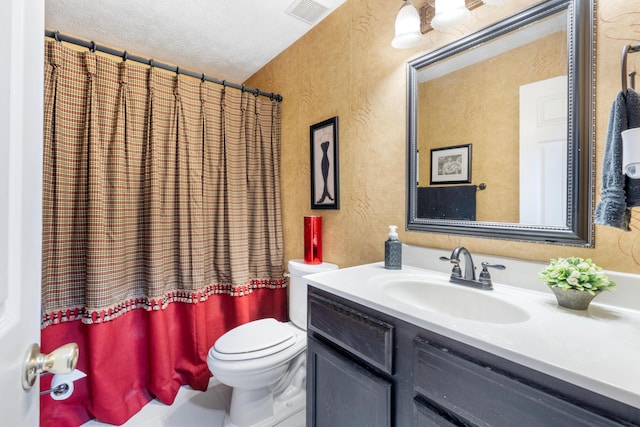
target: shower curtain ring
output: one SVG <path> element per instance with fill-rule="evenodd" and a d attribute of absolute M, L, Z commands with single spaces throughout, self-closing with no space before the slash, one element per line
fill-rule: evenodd
<path fill-rule="evenodd" d="M 126 62 L 128 58 L 128 52 L 125 50 L 123 54 L 123 62 Z"/>
<path fill-rule="evenodd" d="M 201 82 L 204 83 L 205 81 L 205 73 L 202 73 Z"/>
<path fill-rule="evenodd" d="M 58 43 L 61 42 L 60 37 L 60 33 L 59 31 L 55 31 L 54 36 L 54 38 Z"/>
<path fill-rule="evenodd" d="M 90 47 L 91 52 L 95 53 L 96 51 L 96 45 L 95 41 L 92 40 L 91 43 L 91 49 Z"/>

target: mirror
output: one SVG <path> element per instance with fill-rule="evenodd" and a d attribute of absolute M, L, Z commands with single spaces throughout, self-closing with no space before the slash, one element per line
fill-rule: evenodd
<path fill-rule="evenodd" d="M 442 233 L 591 247 L 593 241 L 592 202 L 594 83 L 593 27 L 594 9 L 593 0 L 547 0 L 457 41 L 409 62 L 407 67 L 408 107 L 407 133 L 408 183 L 407 229 Z"/>

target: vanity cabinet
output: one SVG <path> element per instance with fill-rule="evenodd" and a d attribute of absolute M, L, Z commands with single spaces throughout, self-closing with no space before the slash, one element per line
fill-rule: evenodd
<path fill-rule="evenodd" d="M 362 365 L 339 353 L 311 337 L 308 341 L 308 353 L 310 357 L 307 371 L 312 373 L 311 380 L 315 398 L 313 400 L 314 412 L 313 421 L 306 423 L 311 426 L 352 427 L 387 427 L 393 425 L 391 407 L 392 385 L 390 381 L 375 374 Z"/>
<path fill-rule="evenodd" d="M 640 410 L 487 352 L 387 315 L 310 286 L 308 305 L 307 427 L 443 426 L 539 427 L 568 426 L 640 426 Z"/>
<path fill-rule="evenodd" d="M 313 308 L 313 316 L 309 317 L 308 328 L 314 331 L 308 338 L 307 383 L 313 391 L 313 399 L 308 401 L 313 407 L 313 418 L 307 422 L 307 426 L 356 427 L 383 427 L 392 425 L 392 402 L 393 386 L 391 381 L 393 365 L 393 345 L 394 327 L 390 324 L 332 298 L 328 298 L 316 293 L 308 301 L 309 306 Z"/>

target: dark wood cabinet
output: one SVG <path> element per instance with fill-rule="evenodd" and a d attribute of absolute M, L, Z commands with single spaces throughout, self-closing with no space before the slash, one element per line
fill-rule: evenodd
<path fill-rule="evenodd" d="M 479 426 L 483 425 L 495 427 L 530 426 L 544 427 L 555 426 L 620 426 L 617 422 L 529 384 L 525 378 L 520 378 L 495 370 L 493 366 L 470 359 L 449 349 L 444 342 L 434 342 L 418 337 L 414 341 L 414 389 L 418 396 L 441 414 L 454 421 L 453 425 L 470 426 Z"/>
<path fill-rule="evenodd" d="M 439 427 L 462 426 L 509 427 L 640 426 L 640 409 L 622 403 L 460 342 L 349 301 L 311 286 L 309 290 L 307 404 L 307 426 L 340 426 L 434 426 Z"/>
<path fill-rule="evenodd" d="M 393 325 L 367 313 L 360 309 L 348 305 L 341 301 L 314 293 L 308 302 L 313 314 L 308 320 L 308 328 L 313 334 L 333 343 L 355 355 L 359 359 L 387 374 L 393 374 L 393 351 L 394 329 Z"/>
<path fill-rule="evenodd" d="M 310 403 L 314 417 L 308 421 L 307 426 L 324 427 L 388 427 L 393 425 L 391 407 L 392 384 L 388 381 L 348 358 L 336 352 L 329 347 L 310 337 L 308 341 L 307 382 L 309 394 L 314 397 Z"/>

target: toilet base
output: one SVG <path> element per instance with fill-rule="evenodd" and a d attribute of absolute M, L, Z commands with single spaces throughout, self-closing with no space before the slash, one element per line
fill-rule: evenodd
<path fill-rule="evenodd" d="M 226 415 L 223 422 L 223 427 L 273 427 L 291 417 L 304 410 L 306 405 L 306 391 L 303 389 L 294 395 L 289 397 L 285 400 L 276 398 L 273 404 L 273 415 L 267 418 L 263 419 L 256 423 L 245 426 L 240 426 L 232 423 L 228 412 Z"/>

